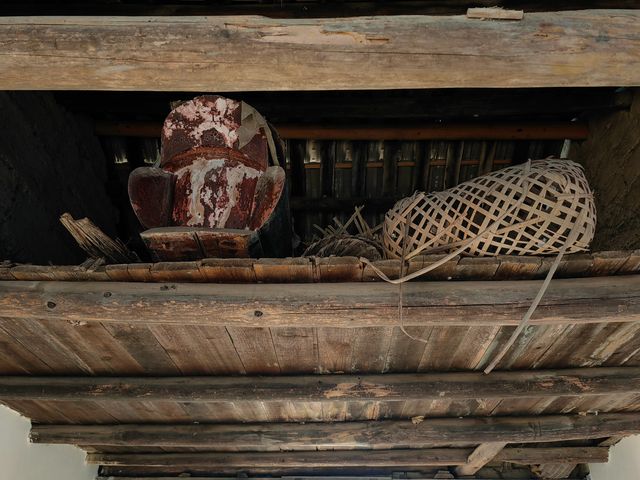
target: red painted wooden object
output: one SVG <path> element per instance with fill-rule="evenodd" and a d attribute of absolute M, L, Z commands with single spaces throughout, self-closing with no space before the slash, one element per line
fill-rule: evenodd
<path fill-rule="evenodd" d="M 132 206 L 142 225 L 154 232 L 145 231 L 141 235 L 156 260 L 172 260 L 201 258 L 211 255 L 202 245 L 205 235 L 209 242 L 219 233 L 221 244 L 229 247 L 216 252 L 222 256 L 285 256 L 291 254 L 291 231 L 284 169 L 280 166 L 284 161 L 279 139 L 261 116 L 247 104 L 222 97 L 213 95 L 198 97 L 175 108 L 165 120 L 161 136 L 162 148 L 161 160 L 158 167 L 144 167 L 134 170 L 129 179 L 129 195 Z M 173 227 L 188 227 L 177 230 Z M 171 249 L 165 244 L 170 241 Z"/>

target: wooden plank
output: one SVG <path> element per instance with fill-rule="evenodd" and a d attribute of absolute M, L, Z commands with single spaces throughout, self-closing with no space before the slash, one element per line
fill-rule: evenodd
<path fill-rule="evenodd" d="M 608 463 L 609 451 L 608 447 L 591 447 L 531 448 L 514 448 L 506 448 L 493 459 L 496 461 L 502 461 L 527 465 L 546 463 L 566 463 L 570 464 L 587 463 Z"/>
<path fill-rule="evenodd" d="M 179 369 L 154 335 L 148 326 L 142 325 L 110 323 L 105 322 L 104 327 L 112 336 L 129 354 L 143 368 L 145 373 L 153 375 L 175 375 L 180 373 Z"/>
<path fill-rule="evenodd" d="M 70 401 L 95 400 L 111 401 L 126 400 L 184 401 L 197 403 L 224 402 L 282 401 L 321 402 L 329 403 L 353 400 L 378 400 L 389 401 L 412 400 L 471 400 L 479 398 L 524 399 L 531 400 L 564 397 L 588 398 L 612 395 L 640 394 L 640 367 L 619 367 L 615 368 L 583 368 L 579 369 L 493 372 L 488 376 L 478 372 L 371 375 L 349 375 L 244 377 L 67 377 L 0 376 L 0 399 L 7 400 L 31 399 L 36 400 Z"/>
<path fill-rule="evenodd" d="M 279 374 L 281 370 L 276 353 L 271 332 L 269 328 L 257 328 L 229 327 L 227 330 L 229 336 L 247 374 L 260 375 L 266 374 L 269 375 Z"/>
<path fill-rule="evenodd" d="M 227 259 L 211 258 L 196 262 L 162 262 L 154 264 L 131 264 L 109 265 L 98 270 L 89 270 L 82 266 L 23 266 L 5 267 L 5 272 L 0 281 L 14 280 L 31 281 L 49 280 L 62 281 L 204 282 L 231 283 L 335 282 L 357 282 L 363 279 L 363 264 L 355 257 L 304 258 L 263 259 L 231 258 Z M 530 280 L 544 277 L 554 257 L 535 257 L 499 256 L 495 257 L 456 257 L 423 276 L 419 280 Z M 592 254 L 581 253 L 568 255 L 561 261 L 559 277 L 577 277 L 606 276 L 639 273 L 640 255 L 633 251 L 603 251 Z M 293 198 L 294 209 L 297 200 L 301 200 L 303 209 L 316 211 L 325 210 L 349 210 L 353 208 L 339 199 L 327 198 L 317 199 Z M 444 258 L 444 253 L 417 257 L 409 259 L 407 273 L 412 273 Z M 367 203 L 367 209 L 388 209 L 397 199 L 393 198 L 371 199 L 356 199 L 357 204 Z M 399 260 L 383 260 L 375 264 L 390 275 L 398 275 Z M 365 280 L 381 281 L 368 267 Z"/>
<path fill-rule="evenodd" d="M 280 327 L 278 328 L 271 328 L 271 335 L 278 363 L 282 371 L 289 373 L 313 373 L 317 371 L 318 367 L 318 344 L 316 328 L 309 328 Z"/>
<path fill-rule="evenodd" d="M 158 325 L 149 327 L 152 333 L 180 371 L 185 374 L 198 375 L 223 375 L 244 374 L 245 370 L 229 335 L 224 327 L 191 326 L 187 325 L 180 327 L 173 325 Z"/>
<path fill-rule="evenodd" d="M 429 466 L 450 466 L 466 462 L 473 454 L 474 450 L 463 448 L 441 448 L 437 449 L 409 449 L 317 452 L 243 453 L 163 453 L 159 454 L 137 453 L 88 453 L 87 463 L 109 466 L 168 467 L 182 466 L 211 468 L 221 474 L 233 473 L 244 469 L 254 472 L 267 472 L 271 469 L 282 471 L 297 469 L 326 468 L 417 468 Z M 538 464 L 549 458 L 558 464 L 568 463 L 572 464 L 578 460 L 582 463 L 606 463 L 608 456 L 608 447 L 547 447 L 545 448 L 506 448 L 497 454 L 496 460 L 524 464 Z"/>
<path fill-rule="evenodd" d="M 413 448 L 426 448 L 442 445 L 464 445 L 498 441 L 518 443 L 561 441 L 640 433 L 640 413 L 605 413 L 598 415 L 566 415 L 526 417 L 430 418 L 416 424 L 407 420 L 393 420 L 362 422 L 316 423 L 298 424 L 286 423 L 217 425 L 209 424 L 187 425 L 33 425 L 31 431 L 31 440 L 36 443 L 145 447 L 190 447 L 209 448 L 216 451 L 264 451 L 293 450 L 376 449 L 399 448 L 409 445 Z"/>
<path fill-rule="evenodd" d="M 396 286 L 380 283 L 316 284 L 312 289 L 303 284 L 265 284 L 249 285 L 240 289 L 233 285 L 173 284 L 171 289 L 159 284 L 135 283 L 69 282 L 30 282 L 0 281 L 0 306 L 5 316 L 16 319 L 45 318 L 72 321 L 99 321 L 103 323 L 156 324 L 197 324 L 222 326 L 295 327 L 328 326 L 353 328 L 367 326 L 394 326 L 398 324 L 398 292 Z M 469 282 L 457 283 L 435 282 L 411 282 L 404 285 L 404 324 L 410 326 L 460 326 L 517 325 L 540 287 L 537 281 L 491 282 Z M 529 323 L 533 325 L 632 322 L 640 320 L 640 275 L 554 280 Z"/>
<path fill-rule="evenodd" d="M 480 8 L 476 7 L 467 9 L 467 18 L 473 19 L 492 20 L 522 20 L 524 16 L 524 12 L 521 10 L 511 10 L 498 7 L 488 7 Z"/>
<path fill-rule="evenodd" d="M 479 21 L 460 16 L 408 16 L 311 19 L 274 19 L 256 16 L 162 17 L 4 17 L 0 22 L 0 36 L 3 40 L 3 54 L 0 63 L 0 88 L 7 90 L 133 90 L 188 91 L 312 90 L 477 87 L 623 86 L 640 84 L 640 12 L 633 10 L 583 10 L 567 12 L 528 13 L 523 20 L 516 22 Z"/>
<path fill-rule="evenodd" d="M 87 454 L 87 463 L 112 466 L 136 466 L 159 467 L 177 465 L 184 465 L 214 468 L 222 473 L 232 472 L 248 468 L 252 471 L 273 468 L 281 469 L 308 468 L 318 468 L 399 467 L 448 466 L 460 462 L 464 463 L 471 450 L 467 449 L 449 449 L 400 450 L 374 451 L 291 452 L 273 453 L 179 453 L 157 454 Z"/>
<path fill-rule="evenodd" d="M 487 442 L 479 445 L 469 456 L 466 463 L 456 468 L 456 474 L 460 476 L 473 475 L 479 470 L 493 459 L 499 453 L 503 450 L 507 443 L 503 442 Z"/>

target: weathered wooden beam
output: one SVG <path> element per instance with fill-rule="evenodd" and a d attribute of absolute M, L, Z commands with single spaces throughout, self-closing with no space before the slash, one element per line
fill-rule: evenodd
<path fill-rule="evenodd" d="M 276 402 L 289 401 L 340 402 L 350 400 L 398 401 L 407 400 L 466 400 L 478 398 L 513 398 L 586 397 L 604 395 L 619 395 L 640 394 L 640 367 L 610 367 L 577 369 L 492 372 L 491 376 L 476 372 L 363 375 L 345 375 L 250 377 L 54 377 L 8 376 L 0 377 L 0 400 L 82 401 L 86 400 L 113 401 L 130 400 L 190 402 L 200 403 L 213 402 Z"/>
<path fill-rule="evenodd" d="M 368 283 L 317 284 L 312 288 L 304 284 L 252 284 L 241 287 L 227 284 L 166 284 L 134 283 L 1 281 L 0 286 L 0 311 L 2 316 L 16 319 L 33 318 L 142 324 L 195 324 L 237 326 L 321 326 L 342 327 L 393 326 L 398 324 L 398 292 L 396 286 L 384 283 Z M 517 325 L 539 289 L 539 281 L 499 281 L 471 282 L 409 282 L 403 288 L 404 325 Z M 632 322 L 640 320 L 640 275 L 554 280 L 529 323 L 533 325 L 616 322 Z"/>
<path fill-rule="evenodd" d="M 463 476 L 473 475 L 484 466 L 491 461 L 506 447 L 507 443 L 503 442 L 487 442 L 479 445 L 469 456 L 465 464 L 459 465 L 456 469 L 456 475 Z"/>
<path fill-rule="evenodd" d="M 405 16 L 314 19 L 275 19 L 253 16 L 118 17 L 0 17 L 0 40 L 4 51 L 0 59 L 0 89 L 31 90 L 41 89 L 219 91 L 494 87 L 619 86 L 640 85 L 640 12 L 633 10 L 584 10 L 568 12 L 527 13 L 519 22 L 470 20 L 463 16 Z"/>
<path fill-rule="evenodd" d="M 566 464 L 591 463 L 608 463 L 609 447 L 554 447 L 532 448 L 518 448 L 514 447 L 502 450 L 494 459 L 494 461 L 502 461 L 526 465 L 530 465 L 543 463 Z"/>
<path fill-rule="evenodd" d="M 284 139 L 351 140 L 517 140 L 587 139 L 589 131 L 587 123 L 577 122 L 554 122 L 520 123 L 511 122 L 507 123 L 491 123 L 443 124 L 429 123 L 388 126 L 342 126 L 277 124 L 275 127 L 280 137 Z M 122 136 L 159 138 L 162 127 L 162 123 L 142 122 L 124 122 L 103 121 L 95 123 L 95 134 L 102 136 Z"/>
<path fill-rule="evenodd" d="M 442 448 L 436 449 L 357 450 L 347 451 L 282 452 L 273 453 L 255 452 L 231 453 L 165 453 L 155 454 L 133 453 L 91 453 L 87 455 L 87 463 L 109 466 L 169 467 L 180 466 L 204 467 L 214 469 L 221 474 L 231 474 L 247 468 L 253 472 L 267 472 L 271 470 L 285 471 L 289 469 L 334 468 L 385 468 L 389 467 L 408 468 L 416 468 L 434 466 L 451 466 L 465 462 L 474 449 L 462 448 Z M 542 462 L 547 458 L 558 459 L 573 463 L 577 458 L 583 463 L 597 463 L 606 462 L 608 457 L 608 449 L 604 447 L 553 447 L 551 448 L 506 448 L 494 456 L 497 461 L 533 464 Z"/>
<path fill-rule="evenodd" d="M 427 419 L 416 425 L 407 420 L 295 424 L 286 423 L 250 424 L 149 425 L 34 425 L 31 430 L 31 440 L 36 443 L 56 443 L 88 446 L 175 447 L 205 447 L 220 451 L 271 451 L 285 449 L 331 449 L 368 448 L 382 449 L 397 448 L 428 448 L 440 445 L 464 445 L 498 441 L 516 443 L 560 441 L 640 433 L 640 413 L 608 413 L 595 416 L 565 415 L 526 417 L 479 417 Z"/>
<path fill-rule="evenodd" d="M 277 452 L 210 453 L 120 454 L 90 453 L 86 456 L 87 463 L 112 466 L 135 466 L 160 467 L 178 465 L 187 465 L 220 469 L 220 473 L 232 473 L 241 469 L 249 468 L 253 471 L 273 469 L 325 468 L 392 467 L 408 467 L 447 466 L 465 462 L 473 449 L 465 448 L 440 448 L 434 449 L 359 450 L 296 452 Z"/>

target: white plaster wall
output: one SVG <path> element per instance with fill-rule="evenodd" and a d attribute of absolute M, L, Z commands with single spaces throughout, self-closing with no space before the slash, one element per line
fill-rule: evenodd
<path fill-rule="evenodd" d="M 60 480 L 90 480 L 95 478 L 97 467 L 86 465 L 84 461 L 84 452 L 78 448 L 72 446 L 33 444 L 29 443 L 28 437 L 30 426 L 29 420 L 3 405 L 0 405 L 0 480 L 41 480 L 45 479 Z"/>
<path fill-rule="evenodd" d="M 612 447 L 610 453 L 609 462 L 605 464 L 591 464 L 590 468 L 592 480 L 640 480 L 640 435 L 635 435 L 624 439 Z"/>

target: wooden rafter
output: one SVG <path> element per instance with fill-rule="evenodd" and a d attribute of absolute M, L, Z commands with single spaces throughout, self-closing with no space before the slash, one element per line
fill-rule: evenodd
<path fill-rule="evenodd" d="M 457 467 L 456 472 L 459 476 L 473 475 L 484 466 L 495 458 L 506 447 L 507 443 L 497 441 L 495 442 L 486 442 L 479 445 L 469 456 L 464 464 Z"/>
<path fill-rule="evenodd" d="M 0 400 L 80 401 L 85 400 L 115 401 L 130 400 L 161 401 L 186 401 L 191 403 L 264 401 L 271 402 L 287 401 L 338 402 L 350 400 L 398 401 L 407 400 L 466 400 L 480 398 L 538 399 L 562 396 L 584 398 L 603 395 L 640 394 L 640 367 L 609 367 L 576 369 L 493 372 L 488 376 L 478 372 L 365 375 L 344 375 L 251 377 L 56 377 L 10 376 L 0 377 Z"/>
<path fill-rule="evenodd" d="M 640 433 L 640 413 L 607 413 L 598 415 L 580 416 L 561 415 L 524 417 L 473 417 L 428 419 L 416 425 L 407 420 L 357 422 L 292 424 L 288 423 L 248 424 L 147 425 L 33 425 L 30 438 L 37 443 L 57 443 L 87 446 L 185 447 L 205 447 L 221 451 L 271 451 L 283 449 L 331 449 L 368 448 L 380 449 L 391 448 L 427 448 L 439 445 L 465 445 L 499 441 L 511 443 L 550 442 Z"/>
<path fill-rule="evenodd" d="M 174 284 L 170 285 L 135 283 L 69 282 L 8 282 L 0 282 L 0 308 L 2 315 L 16 319 L 32 318 L 141 324 L 192 324 L 231 326 L 305 326 L 354 327 L 393 326 L 398 324 L 398 291 L 396 286 L 382 283 L 317 284 L 312 290 L 303 284 L 260 284 L 238 288 L 233 285 Z M 404 286 L 404 324 L 415 326 L 437 325 L 446 326 L 517 325 L 539 288 L 539 281 L 504 281 L 500 282 L 411 282 Z M 640 320 L 640 275 L 627 276 L 554 280 L 529 323 L 533 325 L 633 322 Z"/>
<path fill-rule="evenodd" d="M 612 86 L 640 84 L 640 12 L 633 10 L 583 10 L 570 12 L 527 13 L 521 21 L 484 21 L 458 16 L 408 16 L 280 20 L 254 16 L 199 17 L 4 17 L 0 21 L 3 54 L 0 59 L 0 89 L 37 89 L 218 91 L 493 87 Z"/>
<path fill-rule="evenodd" d="M 406 468 L 416 468 L 432 466 L 448 466 L 466 463 L 473 449 L 465 448 L 436 449 L 372 450 L 317 452 L 239 453 L 190 453 L 132 454 L 96 453 L 88 454 L 87 459 L 89 463 L 112 466 L 171 467 L 181 465 L 195 467 L 205 467 L 214 469 L 220 473 L 233 473 L 246 468 L 254 472 L 274 470 L 282 471 L 305 468 L 356 468 L 360 467 L 379 468 L 397 467 Z M 608 461 L 608 448 L 598 447 L 511 448 L 507 447 L 491 457 L 496 461 L 536 464 L 550 458 L 558 463 L 600 463 Z"/>

